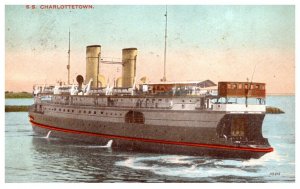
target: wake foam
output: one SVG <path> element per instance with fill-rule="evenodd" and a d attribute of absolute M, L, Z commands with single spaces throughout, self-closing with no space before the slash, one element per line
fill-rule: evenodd
<path fill-rule="evenodd" d="M 113 142 L 113 140 L 109 140 L 106 145 L 72 145 L 72 147 L 85 148 L 109 148 L 109 150 L 112 146 Z"/>
<path fill-rule="evenodd" d="M 264 160 L 258 160 L 259 163 L 254 160 L 245 161 L 239 160 L 223 160 L 204 157 L 181 156 L 173 155 L 167 155 L 165 156 L 160 156 L 138 157 L 130 157 L 125 160 L 117 162 L 116 163 L 117 166 L 122 166 L 137 170 L 141 170 L 150 171 L 158 175 L 170 176 L 183 177 L 193 178 L 214 177 L 228 176 L 251 177 L 257 177 L 266 176 L 265 173 L 260 171 L 260 167 L 255 166 L 248 170 L 244 167 L 252 165 L 263 164 Z M 267 159 L 271 161 L 270 157 L 266 157 Z"/>

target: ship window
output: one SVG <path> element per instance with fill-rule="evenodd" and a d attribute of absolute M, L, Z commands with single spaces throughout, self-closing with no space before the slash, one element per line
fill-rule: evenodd
<path fill-rule="evenodd" d="M 103 114 L 103 112 L 100 113 Z"/>
<path fill-rule="evenodd" d="M 232 89 L 236 89 L 237 88 L 237 84 L 232 84 Z"/>
<path fill-rule="evenodd" d="M 183 99 L 182 102 L 185 102 Z"/>
<path fill-rule="evenodd" d="M 91 114 L 91 111 L 87 112 L 90 114 Z"/>
<path fill-rule="evenodd" d="M 82 112 L 85 113 L 86 113 L 86 111 Z"/>
<path fill-rule="evenodd" d="M 259 89 L 259 85 L 257 85 L 256 84 L 255 89 Z"/>
<path fill-rule="evenodd" d="M 94 114 L 96 114 L 96 111 L 94 111 Z"/>
<path fill-rule="evenodd" d="M 67 111 L 69 112 L 69 108 Z"/>
<path fill-rule="evenodd" d="M 252 83 L 251 85 L 251 89 L 254 89 L 254 85 Z"/>
<path fill-rule="evenodd" d="M 65 109 L 63 109 L 63 112 L 65 112 Z"/>
<path fill-rule="evenodd" d="M 58 110 L 61 111 L 61 109 Z"/>
<path fill-rule="evenodd" d="M 265 88 L 265 86 L 263 85 L 261 85 L 261 90 L 264 90 Z"/>
<path fill-rule="evenodd" d="M 162 101 L 162 99 L 158 99 L 158 101 Z"/>
<path fill-rule="evenodd" d="M 245 84 L 244 88 L 247 89 L 248 89 L 248 84 Z"/>
<path fill-rule="evenodd" d="M 79 110 L 79 113 L 81 113 L 81 110 Z"/>
<path fill-rule="evenodd" d="M 73 108 L 72 111 L 73 112 L 74 112 Z"/>
<path fill-rule="evenodd" d="M 230 89 L 231 89 L 231 84 L 227 84 L 227 88 Z"/>
<path fill-rule="evenodd" d="M 125 122 L 128 123 L 133 123 L 144 124 L 145 120 L 143 113 L 135 111 L 128 111 L 130 112 L 126 113 L 125 118 Z"/>
<path fill-rule="evenodd" d="M 243 87 L 244 86 L 240 83 L 239 85 L 238 83 L 238 89 L 242 89 Z"/>

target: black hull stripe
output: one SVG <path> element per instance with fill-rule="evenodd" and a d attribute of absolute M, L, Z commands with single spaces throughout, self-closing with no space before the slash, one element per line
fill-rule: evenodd
<path fill-rule="evenodd" d="M 51 130 L 69 133 L 86 135 L 100 137 L 111 139 L 121 139 L 125 140 L 138 141 L 152 143 L 168 144 L 172 145 L 187 146 L 197 147 L 212 148 L 216 149 L 233 150 L 241 151 L 260 152 L 264 152 L 266 153 L 274 151 L 272 147 L 268 148 L 256 148 L 238 147 L 221 145 L 207 144 L 194 143 L 186 142 L 171 141 L 152 139 L 138 138 L 134 137 L 122 136 L 105 134 L 82 131 L 66 129 L 46 125 L 35 122 L 31 119 L 30 120 L 32 126 L 35 126 Z"/>

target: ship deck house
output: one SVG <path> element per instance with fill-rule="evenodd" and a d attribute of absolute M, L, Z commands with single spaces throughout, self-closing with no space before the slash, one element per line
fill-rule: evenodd
<path fill-rule="evenodd" d="M 150 83 L 146 84 L 148 87 L 148 91 L 149 89 L 150 93 L 154 94 L 162 92 L 167 92 L 171 91 L 175 88 L 192 88 L 194 87 L 203 88 L 215 86 L 217 85 L 213 82 L 209 80 L 204 80 L 206 81 L 199 81 L 181 82 L 170 82 L 154 83 Z"/>
<path fill-rule="evenodd" d="M 218 85 L 218 95 L 221 97 L 235 97 L 240 98 L 244 97 L 255 98 L 265 98 L 266 92 L 265 87 L 265 83 L 241 82 L 219 82 Z"/>

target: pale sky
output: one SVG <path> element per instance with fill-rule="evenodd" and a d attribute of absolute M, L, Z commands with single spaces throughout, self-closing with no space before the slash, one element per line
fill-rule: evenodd
<path fill-rule="evenodd" d="M 102 57 L 108 57 L 121 58 L 121 48 L 135 47 L 138 49 L 137 68 L 137 78 L 147 76 L 151 82 L 159 81 L 163 75 L 163 58 L 164 46 L 165 6 L 94 6 L 94 9 L 82 10 L 42 10 L 38 5 L 36 10 L 26 9 L 25 5 L 19 6 L 6 5 L 5 13 L 5 90 L 14 91 L 31 91 L 33 84 L 54 83 L 58 80 L 67 80 L 67 70 L 68 30 L 71 29 L 71 72 L 72 80 L 79 74 L 85 76 L 85 54 L 86 46 L 98 44 L 102 46 Z M 251 79 L 254 69 L 253 82 L 266 82 L 268 93 L 295 93 L 295 6 L 203 6 L 199 5 L 185 6 L 174 6 L 168 5 L 167 77 L 169 81 L 203 80 L 209 79 L 215 82 L 222 81 L 246 81 L 247 78 Z M 101 65 L 100 70 L 112 83 L 114 78 L 120 75 L 120 70 L 113 66 Z"/>

